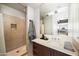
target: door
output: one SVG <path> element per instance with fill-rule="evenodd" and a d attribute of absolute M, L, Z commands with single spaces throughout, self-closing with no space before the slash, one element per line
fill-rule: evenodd
<path fill-rule="evenodd" d="M 6 50 L 7 52 L 20 47 L 26 44 L 26 32 L 25 23 L 25 19 L 22 19 L 18 17 L 8 15 L 4 15 L 4 30 L 5 40 Z"/>

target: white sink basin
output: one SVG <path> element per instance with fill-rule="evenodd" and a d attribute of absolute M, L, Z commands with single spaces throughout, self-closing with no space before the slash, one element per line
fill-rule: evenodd
<path fill-rule="evenodd" d="M 69 42 L 65 42 L 64 45 L 64 49 L 66 49 L 70 51 L 75 52 L 75 51 L 71 43 Z"/>

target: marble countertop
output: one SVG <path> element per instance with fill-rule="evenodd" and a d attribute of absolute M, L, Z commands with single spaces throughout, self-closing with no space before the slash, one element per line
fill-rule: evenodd
<path fill-rule="evenodd" d="M 72 45 L 74 50 L 74 52 L 71 51 L 66 49 L 64 49 L 64 41 L 61 40 L 52 40 L 52 39 L 49 39 L 49 40 L 43 40 L 43 39 L 37 38 L 37 39 L 32 40 L 32 42 L 35 42 L 42 45 L 52 49 L 54 49 L 58 51 L 68 54 L 68 55 L 71 55 L 71 56 L 77 56 L 78 54 L 77 50 L 74 48 L 74 46 Z M 73 44 L 71 43 L 71 44 Z"/>

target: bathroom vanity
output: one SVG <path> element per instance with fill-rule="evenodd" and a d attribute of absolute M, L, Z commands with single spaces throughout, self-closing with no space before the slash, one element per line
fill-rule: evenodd
<path fill-rule="evenodd" d="M 78 53 L 76 49 L 72 46 L 72 49 L 74 50 L 69 50 L 64 48 L 64 44 L 66 43 L 61 43 L 60 41 L 50 40 L 46 41 L 48 40 L 38 39 L 34 39 L 36 40 L 32 40 L 33 44 L 33 55 L 36 56 L 73 56 L 78 55 Z"/>
<path fill-rule="evenodd" d="M 54 49 L 49 48 L 40 44 L 33 42 L 33 55 L 36 56 L 70 56 L 68 54 L 64 53 L 61 52 Z"/>

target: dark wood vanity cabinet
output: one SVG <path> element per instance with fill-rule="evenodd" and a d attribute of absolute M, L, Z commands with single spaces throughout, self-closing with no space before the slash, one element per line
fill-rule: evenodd
<path fill-rule="evenodd" d="M 50 56 L 50 53 L 48 48 L 44 46 L 33 42 L 33 55 L 36 56 Z"/>
<path fill-rule="evenodd" d="M 33 55 L 36 56 L 70 56 L 66 54 L 56 50 L 46 47 L 37 43 L 33 42 Z"/>

